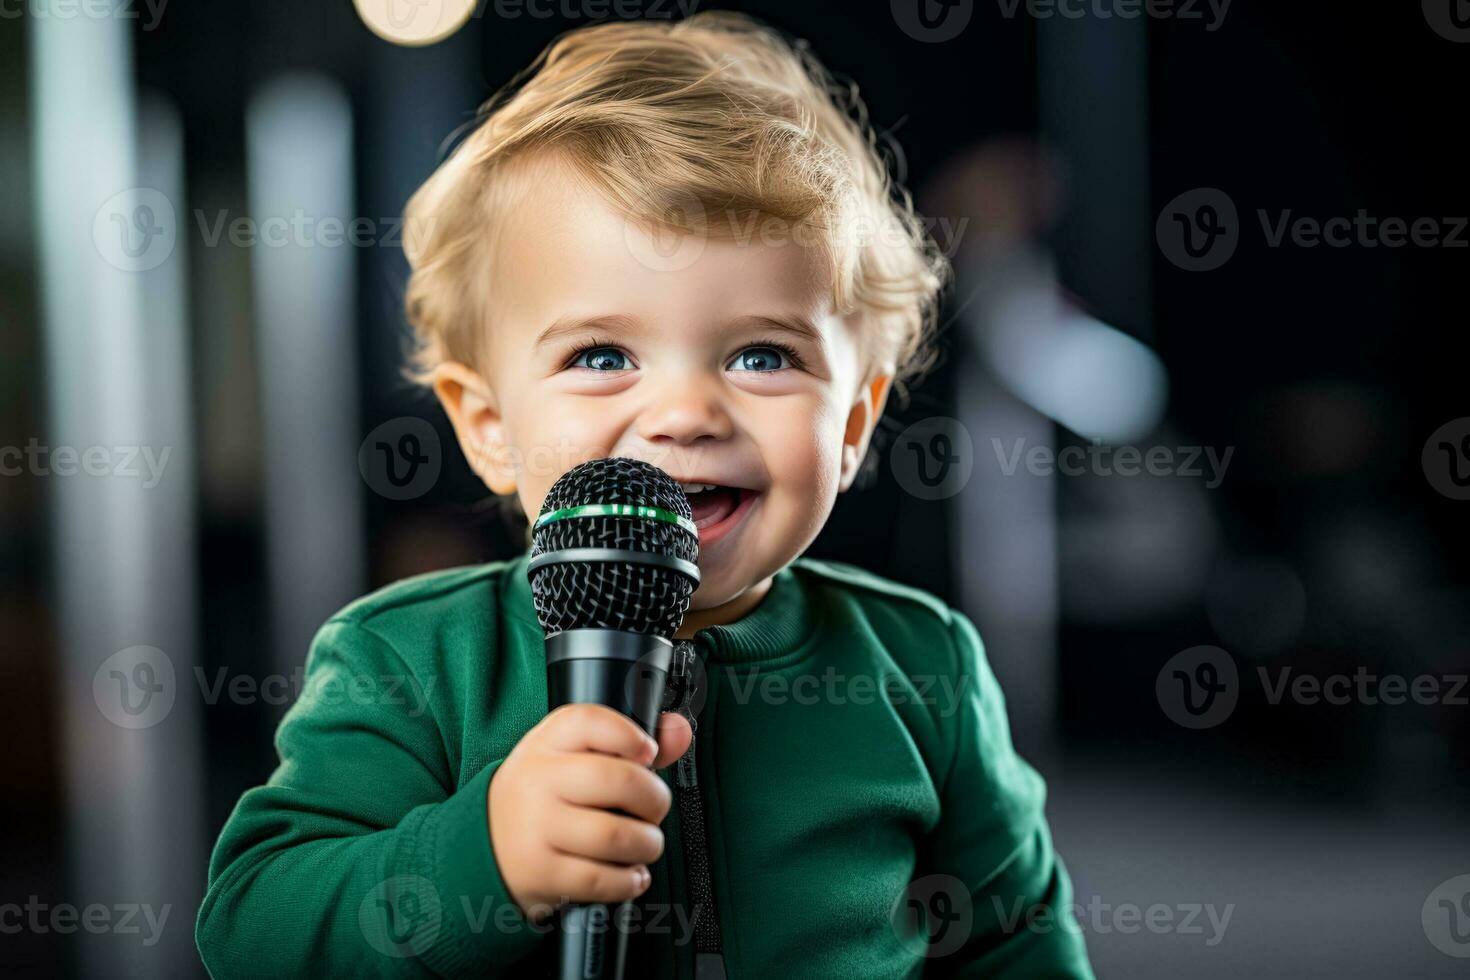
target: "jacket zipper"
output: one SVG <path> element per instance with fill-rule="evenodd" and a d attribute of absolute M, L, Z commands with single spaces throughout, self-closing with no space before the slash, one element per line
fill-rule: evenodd
<path fill-rule="evenodd" d="M 691 743 L 686 753 L 677 760 L 675 774 L 675 796 L 678 804 L 685 865 L 689 875 L 689 894 L 692 898 L 695 935 L 695 980 L 725 980 L 726 975 L 722 947 L 722 940 L 711 881 L 711 865 L 704 803 L 697 776 L 696 757 L 697 722 L 689 708 L 697 696 L 698 672 L 691 669 L 698 655 L 692 641 L 679 640 L 675 642 L 675 652 L 672 691 L 672 708 L 687 719 L 691 729 Z"/>

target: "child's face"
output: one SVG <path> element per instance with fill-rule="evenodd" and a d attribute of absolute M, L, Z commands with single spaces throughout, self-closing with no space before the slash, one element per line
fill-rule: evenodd
<path fill-rule="evenodd" d="M 625 455 L 657 464 L 681 482 L 697 480 L 746 488 L 753 498 L 716 530 L 701 528 L 701 578 L 685 629 L 736 619 L 761 599 L 773 573 L 804 551 L 826 521 L 837 493 L 850 486 L 886 397 L 889 378 L 859 379 L 857 338 L 851 325 L 833 314 L 824 260 L 786 234 L 737 242 L 661 235 L 627 222 L 567 171 L 545 165 L 498 232 L 489 292 L 491 308 L 485 377 L 453 363 L 440 368 L 434 382 L 472 465 L 495 493 L 517 492 L 527 515 L 536 515 L 549 488 L 566 470 L 587 459 Z M 789 345 L 797 357 L 765 345 L 765 340 Z"/>

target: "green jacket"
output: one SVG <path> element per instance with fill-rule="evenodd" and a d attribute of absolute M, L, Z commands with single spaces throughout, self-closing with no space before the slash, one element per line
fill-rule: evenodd
<path fill-rule="evenodd" d="M 972 623 L 934 596 L 840 563 L 799 558 L 778 573 L 766 597 L 739 622 L 700 630 L 676 651 L 702 686 L 687 709 L 698 725 L 692 754 L 662 772 L 677 800 L 664 821 L 665 849 L 636 908 L 626 976 L 694 978 L 695 958 L 731 978 L 1091 977 L 1064 866 L 1054 851 L 1043 813 L 1044 783 L 1012 749 L 1003 700 Z M 513 559 L 415 577 L 354 602 L 324 625 L 309 652 L 305 687 L 276 734 L 280 763 L 267 784 L 244 793 L 216 843 L 196 930 L 197 945 L 213 976 L 542 976 L 555 958 L 556 939 L 521 916 L 499 877 L 487 831 L 487 787 L 498 765 L 546 711 L 543 634 L 534 614 L 524 553 Z"/>

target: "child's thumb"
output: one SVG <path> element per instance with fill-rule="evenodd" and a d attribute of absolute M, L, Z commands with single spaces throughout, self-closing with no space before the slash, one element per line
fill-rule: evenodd
<path fill-rule="evenodd" d="M 688 721 L 682 715 L 672 712 L 663 712 L 658 719 L 658 752 L 652 764 L 653 769 L 661 769 L 675 761 L 687 751 L 692 741 L 693 734 Z"/>

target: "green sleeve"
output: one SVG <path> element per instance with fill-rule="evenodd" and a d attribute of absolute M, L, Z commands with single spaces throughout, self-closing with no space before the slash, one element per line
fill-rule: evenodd
<path fill-rule="evenodd" d="M 929 921 L 932 957 L 926 976 L 1006 978 L 1093 978 L 1081 932 L 1072 914 L 1072 886 L 1063 863 L 1054 851 L 1044 812 L 1046 789 L 1042 778 L 1013 750 L 1004 700 L 974 626 L 962 612 L 951 610 L 950 631 L 955 644 L 957 697 L 945 725 L 955 744 L 954 754 L 941 789 L 941 820 L 930 836 L 929 870 L 934 876 L 920 898 L 931 916 L 948 917 L 959 931 L 946 937 L 937 917 Z"/>
<path fill-rule="evenodd" d="M 390 645 L 361 624 L 339 619 L 327 622 L 312 643 L 302 692 L 276 732 L 279 765 L 266 784 L 245 793 L 224 827 L 211 858 L 207 893 L 198 915 L 195 938 L 206 967 L 217 978 L 262 974 L 409 977 L 464 974 L 507 976 L 543 937 L 544 927 L 533 927 L 519 912 L 501 880 L 489 841 L 487 790 L 498 760 L 459 788 L 428 698 L 405 695 L 408 690 L 433 691 L 432 678 L 416 677 Z"/>

